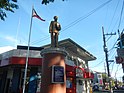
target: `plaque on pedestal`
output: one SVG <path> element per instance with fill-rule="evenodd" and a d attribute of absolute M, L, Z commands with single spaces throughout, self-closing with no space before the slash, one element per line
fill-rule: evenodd
<path fill-rule="evenodd" d="M 53 65 L 52 68 L 52 83 L 64 83 L 64 67 L 62 66 Z"/>

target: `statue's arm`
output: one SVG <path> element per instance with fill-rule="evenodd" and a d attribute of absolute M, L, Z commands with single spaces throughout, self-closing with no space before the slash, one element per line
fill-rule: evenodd
<path fill-rule="evenodd" d="M 59 31 L 61 30 L 61 26 L 60 23 L 58 23 L 57 28 L 58 32 Z"/>
<path fill-rule="evenodd" d="M 59 30 L 61 30 L 61 25 L 59 23 Z"/>

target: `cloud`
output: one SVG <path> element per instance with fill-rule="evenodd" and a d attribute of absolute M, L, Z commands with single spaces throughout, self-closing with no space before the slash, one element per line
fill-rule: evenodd
<path fill-rule="evenodd" d="M 14 43 L 18 41 L 13 37 L 11 36 L 5 36 L 4 38 L 9 41 L 14 42 Z"/>
<path fill-rule="evenodd" d="M 15 49 L 14 47 L 10 46 L 3 46 L 5 47 L 0 47 L 0 54 L 10 50 Z"/>

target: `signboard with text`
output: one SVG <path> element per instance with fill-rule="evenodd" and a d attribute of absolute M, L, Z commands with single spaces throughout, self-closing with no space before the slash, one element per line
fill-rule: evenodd
<path fill-rule="evenodd" d="M 64 67 L 63 66 L 59 66 L 55 65 L 53 66 L 52 67 L 52 83 L 64 83 Z"/>

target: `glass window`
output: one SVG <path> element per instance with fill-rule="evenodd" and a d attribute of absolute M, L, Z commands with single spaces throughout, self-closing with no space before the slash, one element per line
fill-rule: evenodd
<path fill-rule="evenodd" d="M 66 83 L 66 88 L 72 88 L 72 82 L 71 78 L 67 78 Z"/>

